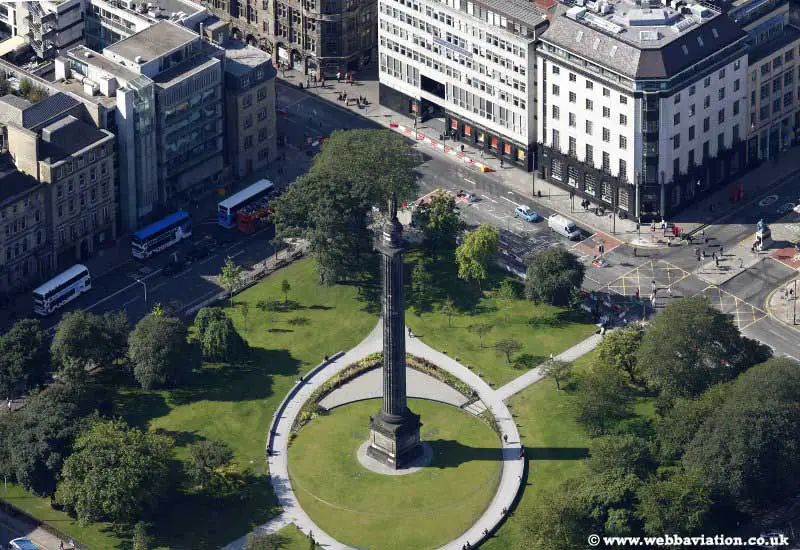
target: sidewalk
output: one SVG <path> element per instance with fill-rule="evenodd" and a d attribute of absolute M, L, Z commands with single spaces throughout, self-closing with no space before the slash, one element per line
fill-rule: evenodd
<path fill-rule="evenodd" d="M 291 85 L 301 84 L 309 93 L 322 97 L 338 108 L 353 112 L 421 141 L 428 147 L 453 156 L 453 160 L 477 171 L 484 165 L 488 169 L 487 176 L 501 182 L 508 188 L 529 197 L 536 193 L 536 202 L 562 214 L 595 231 L 608 233 L 632 245 L 644 247 L 666 247 L 666 239 L 651 236 L 646 226 L 638 233 L 635 220 L 614 218 L 608 213 L 602 216 L 594 214 L 593 206 L 586 212 L 571 200 L 569 192 L 538 178 L 535 174 L 508 166 L 500 167 L 499 159 L 486 153 L 483 158 L 476 148 L 466 144 L 461 155 L 461 142 L 438 139 L 443 130 L 439 121 L 431 120 L 414 128 L 414 119 L 392 111 L 379 105 L 377 65 L 373 64 L 363 72 L 356 74 L 356 81 L 352 84 L 327 80 L 324 88 L 318 85 L 306 88 L 306 77 L 297 71 L 287 70 L 278 78 Z M 747 206 L 751 199 L 787 178 L 800 173 L 800 149 L 796 146 L 781 154 L 778 162 L 770 160 L 747 172 L 696 203 L 684 209 L 667 222 L 678 224 L 684 233 L 692 233 L 711 223 L 719 223 L 727 216 Z M 339 92 L 347 92 L 349 97 L 365 96 L 370 104 L 362 109 L 355 105 L 348 106 L 336 99 Z M 731 189 L 740 184 L 744 191 L 744 199 L 732 203 L 729 197 Z"/>
<path fill-rule="evenodd" d="M 789 281 L 773 290 L 768 297 L 766 301 L 767 309 L 771 317 L 797 330 L 800 330 L 800 303 L 797 294 L 800 289 L 800 280 L 797 279 Z"/>
<path fill-rule="evenodd" d="M 13 538 L 26 537 L 36 544 L 42 550 L 59 550 L 62 542 L 59 538 L 32 522 L 23 517 L 11 514 L 0 508 L 0 526 L 4 527 Z M 63 541 L 65 548 L 70 548 L 68 540 Z M 4 543 L 7 541 L 0 541 Z"/>

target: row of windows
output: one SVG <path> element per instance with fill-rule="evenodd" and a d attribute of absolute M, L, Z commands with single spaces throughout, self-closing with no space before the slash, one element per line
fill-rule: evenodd
<path fill-rule="evenodd" d="M 26 229 L 27 223 L 27 216 L 23 216 L 11 223 L 7 224 L 5 230 L 5 234 L 7 238 L 17 234 L 17 233 Z M 38 208 L 34 213 L 34 223 L 39 223 L 41 217 Z"/>
<path fill-rule="evenodd" d="M 73 177 L 72 179 L 67 180 L 66 184 L 62 183 L 57 184 L 56 189 L 57 198 L 61 199 L 64 195 L 65 184 L 67 195 L 73 194 L 75 187 L 75 181 Z M 78 175 L 78 189 L 83 190 L 86 188 L 87 182 L 86 174 L 85 172 Z M 92 167 L 89 171 L 89 182 L 95 182 L 98 178 L 98 173 L 95 167 Z M 100 164 L 99 176 L 102 177 L 106 176 L 108 173 L 107 163 L 104 162 Z M 107 181 L 102 183 L 102 190 L 103 196 L 107 196 L 109 183 Z"/>
<path fill-rule="evenodd" d="M 791 108 L 794 97 L 793 92 L 790 90 L 784 94 L 782 99 L 779 97 L 772 102 L 772 108 L 770 112 L 770 104 L 766 103 L 760 107 L 758 120 L 761 122 L 769 121 L 771 115 L 780 115 L 785 110 Z M 756 118 L 755 113 L 751 111 L 751 122 L 756 123 Z M 800 88 L 798 88 L 798 97 L 800 97 Z"/>
<path fill-rule="evenodd" d="M 681 134 L 679 133 L 672 136 L 673 149 L 679 149 L 681 144 Z M 688 141 L 694 141 L 696 134 L 694 125 L 689 127 L 688 132 Z M 705 117 L 703 124 L 703 134 L 707 133 L 710 129 L 710 122 L 709 117 Z M 733 140 L 736 141 L 740 138 L 739 133 L 739 125 L 735 124 L 733 127 Z M 719 114 L 720 123 L 724 121 L 724 111 L 721 110 Z"/>
<path fill-rule="evenodd" d="M 253 101 L 253 97 L 251 93 L 243 95 L 242 104 L 243 108 L 248 108 L 252 105 Z M 262 86 L 257 92 L 257 101 L 260 102 L 267 98 L 267 86 Z M 258 72 L 263 72 L 262 70 Z"/>
<path fill-rule="evenodd" d="M 28 251 L 29 247 L 27 235 L 26 237 L 12 246 L 8 246 L 6 250 L 6 262 L 14 259 Z M 37 231 L 36 236 L 36 246 L 40 246 L 43 242 L 42 231 Z"/>
<path fill-rule="evenodd" d="M 90 228 L 89 224 L 91 220 L 91 229 L 99 227 L 98 218 L 98 211 L 94 210 L 89 217 L 85 216 L 81 219 L 80 224 L 73 223 L 69 227 L 69 242 L 74 241 L 80 236 L 87 233 Z M 62 246 L 67 243 L 67 232 L 66 228 L 61 228 L 58 233 L 58 245 Z M 108 207 L 103 207 L 102 212 L 103 224 L 108 224 L 110 221 L 110 213 Z"/>
<path fill-rule="evenodd" d="M 447 84 L 447 99 L 460 107 L 512 130 L 514 132 L 525 136 L 527 129 L 526 118 L 524 114 L 520 114 L 510 109 L 497 105 L 486 99 L 454 85 Z"/>
<path fill-rule="evenodd" d="M 777 56 L 772 59 L 765 62 L 760 66 L 760 73 L 762 77 L 768 75 L 772 72 L 780 69 L 784 63 L 790 63 L 794 58 L 794 49 L 789 49 L 783 54 Z M 755 70 L 751 72 L 751 79 L 754 83 L 757 79 L 757 73 Z"/>
<path fill-rule="evenodd" d="M 73 171 L 82 169 L 87 163 L 93 163 L 99 158 L 106 157 L 109 151 L 110 145 L 103 145 L 98 148 L 90 151 L 84 155 L 79 155 L 72 160 L 66 162 L 57 168 L 57 178 L 60 179 L 73 173 Z"/>
<path fill-rule="evenodd" d="M 552 95 L 556 96 L 560 96 L 560 86 L 556 84 L 552 84 Z M 577 94 L 573 91 L 569 91 L 569 101 L 573 103 L 577 103 Z M 611 97 L 611 89 L 602 86 L 602 97 Z M 628 103 L 628 96 L 620 94 L 619 97 L 619 103 L 625 105 Z M 594 101 L 587 100 L 587 108 L 591 109 Z M 587 79 L 586 84 L 592 84 L 592 86 L 587 86 L 587 89 L 593 89 L 593 85 L 591 81 Z M 557 66 L 553 65 L 551 65 L 555 69 L 559 68 Z M 572 73 L 570 73 L 571 77 Z"/>

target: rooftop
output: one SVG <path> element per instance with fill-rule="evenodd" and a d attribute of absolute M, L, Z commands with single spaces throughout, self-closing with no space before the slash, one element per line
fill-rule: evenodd
<path fill-rule="evenodd" d="M 626 0 L 604 0 L 598 3 L 588 2 L 585 7 L 560 5 L 548 28 L 542 35 L 542 41 L 552 43 L 631 78 L 646 79 L 667 78 L 710 56 L 724 48 L 746 37 L 746 33 L 727 16 L 699 4 L 687 5 L 685 1 L 672 0 L 673 8 L 642 9 Z"/>
<path fill-rule="evenodd" d="M 154 25 L 140 32 L 109 46 L 106 50 L 129 60 L 135 60 L 139 55 L 146 62 L 157 58 L 197 39 L 198 35 L 194 32 L 186 28 L 167 21 L 160 21 Z"/>
<path fill-rule="evenodd" d="M 167 70 L 160 73 L 153 78 L 153 82 L 161 88 L 168 88 L 173 85 L 216 64 L 220 64 L 220 60 L 215 57 L 210 57 L 202 55 L 197 55 Z"/>
<path fill-rule="evenodd" d="M 10 94 L 0 98 L 0 121 L 7 123 L 11 122 L 27 129 L 35 129 L 78 105 L 78 100 L 66 94 L 59 92 L 45 98 L 34 104 L 27 100 Z"/>
<path fill-rule="evenodd" d="M 225 72 L 236 75 L 244 74 L 257 67 L 271 60 L 270 54 L 252 46 L 245 44 L 243 41 L 234 39 L 227 39 L 220 45 L 225 51 L 226 63 Z"/>
<path fill-rule="evenodd" d="M 67 51 L 67 57 L 75 58 L 75 60 L 97 68 L 121 80 L 120 85 L 126 82 L 137 78 L 139 75 L 99 53 L 84 46 L 77 46 Z"/>
<path fill-rule="evenodd" d="M 479 0 L 477 2 L 485 5 L 495 12 L 500 13 L 517 20 L 533 29 L 544 22 L 547 16 L 547 11 L 541 8 L 537 3 L 524 0 Z"/>
<path fill-rule="evenodd" d="M 43 128 L 40 151 L 42 160 L 52 164 L 64 159 L 99 141 L 112 136 L 112 134 L 102 131 L 91 125 L 83 122 L 72 116 L 68 116 Z"/>
<path fill-rule="evenodd" d="M 800 29 L 792 25 L 787 25 L 783 27 L 783 32 L 771 40 L 762 43 L 752 47 L 748 54 L 748 63 L 752 64 L 768 56 L 790 44 L 800 39 Z"/>
<path fill-rule="evenodd" d="M 34 189 L 41 184 L 33 177 L 18 171 L 14 163 L 9 154 L 2 154 L 0 157 L 0 204 L 27 191 Z"/>

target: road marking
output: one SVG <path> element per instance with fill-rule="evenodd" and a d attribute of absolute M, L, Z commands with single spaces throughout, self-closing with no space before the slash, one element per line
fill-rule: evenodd
<path fill-rule="evenodd" d="M 481 197 L 490 201 L 496 204 L 497 202 L 498 201 L 485 195 L 481 195 Z"/>
<path fill-rule="evenodd" d="M 189 267 L 187 269 L 171 278 L 176 279 L 185 275 L 191 272 L 193 268 Z"/>
<path fill-rule="evenodd" d="M 201 265 L 206 263 L 218 257 L 219 256 L 215 254 L 209 257 L 198 263 Z"/>
<path fill-rule="evenodd" d="M 92 309 L 118 295 L 139 284 L 139 282 L 134 282 L 121 289 L 91 305 L 87 307 L 82 309 L 81 311 L 87 311 Z M 142 281 L 146 280 L 160 273 L 163 270 L 159 268 L 152 273 L 146 276 L 141 278 Z"/>
<path fill-rule="evenodd" d="M 501 198 L 516 206 L 520 206 L 521 205 L 511 200 L 506 197 L 499 197 Z"/>
<path fill-rule="evenodd" d="M 475 182 L 467 178 L 463 178 L 465 181 L 473 185 L 478 185 Z"/>
<path fill-rule="evenodd" d="M 126 308 L 131 304 L 136 301 L 141 299 L 142 297 L 137 295 L 137 296 L 123 303 L 121 307 Z"/>
<path fill-rule="evenodd" d="M 232 258 L 236 258 L 236 257 L 244 253 L 243 249 L 242 251 L 241 249 L 240 251 L 236 253 L 229 257 Z"/>

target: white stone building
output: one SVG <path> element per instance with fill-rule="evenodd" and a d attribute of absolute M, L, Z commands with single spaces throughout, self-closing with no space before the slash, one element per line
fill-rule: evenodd
<path fill-rule="evenodd" d="M 624 0 L 570 7 L 560 5 L 548 29 L 541 35 L 537 56 L 539 171 L 548 180 L 573 191 L 578 196 L 608 206 L 636 219 L 661 219 L 743 168 L 747 117 L 747 35 L 726 16 L 702 4 L 673 3 L 673 7 L 643 8 Z"/>

